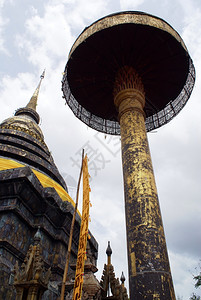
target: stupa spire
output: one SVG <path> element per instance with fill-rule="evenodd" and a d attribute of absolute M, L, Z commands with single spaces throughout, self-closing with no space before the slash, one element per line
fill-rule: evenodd
<path fill-rule="evenodd" d="M 43 79 L 45 74 L 45 69 L 40 77 L 40 80 L 38 85 L 36 89 L 33 94 L 33 95 L 28 103 L 25 107 L 19 109 L 15 112 L 15 116 L 25 116 L 30 118 L 36 122 L 38 125 L 39 123 L 40 118 L 39 116 L 37 112 L 36 113 L 36 109 L 38 98 L 39 92 L 42 80 Z"/>
<path fill-rule="evenodd" d="M 38 85 L 31 98 L 29 102 L 26 106 L 26 108 L 30 108 L 31 109 L 36 110 L 37 103 L 38 99 L 39 92 L 41 84 L 42 81 L 45 75 L 45 70 L 44 70 L 40 77 L 40 80 Z"/>

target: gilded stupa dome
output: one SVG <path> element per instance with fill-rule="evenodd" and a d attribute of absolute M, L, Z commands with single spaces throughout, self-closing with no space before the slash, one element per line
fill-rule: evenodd
<path fill-rule="evenodd" d="M 20 110 L 16 111 L 15 116 L 9 118 L 5 120 L 0 124 L 0 128 L 3 129 L 12 129 L 20 131 L 26 133 L 30 135 L 34 138 L 38 140 L 43 143 L 44 143 L 44 137 L 42 131 L 37 123 L 31 115 L 31 109 L 27 109 L 26 108 L 22 109 L 18 109 Z"/>
<path fill-rule="evenodd" d="M 45 185 L 52 180 L 51 186 L 56 186 L 59 184 L 58 190 L 62 188 L 67 191 L 66 183 L 59 172 L 55 164 L 52 156 L 44 140 L 44 137 L 42 131 L 39 126 L 40 117 L 36 110 L 37 103 L 41 82 L 44 77 L 44 71 L 39 83 L 33 95 L 28 103 L 25 107 L 17 109 L 13 117 L 8 118 L 0 124 L 0 157 L 2 168 L 8 165 L 8 163 L 14 165 L 13 160 L 22 166 L 28 166 L 40 177 Z"/>
<path fill-rule="evenodd" d="M 41 142 L 44 143 L 44 137 L 42 132 L 39 126 L 38 126 L 40 119 L 39 115 L 36 111 L 37 102 L 38 98 L 39 91 L 42 79 L 44 78 L 44 71 L 42 75 L 41 74 L 41 79 L 34 93 L 26 107 L 18 109 L 15 113 L 14 117 L 9 118 L 5 120 L 0 124 L 0 128 L 3 129 L 12 129 L 20 131 L 26 133 L 30 135 Z"/>

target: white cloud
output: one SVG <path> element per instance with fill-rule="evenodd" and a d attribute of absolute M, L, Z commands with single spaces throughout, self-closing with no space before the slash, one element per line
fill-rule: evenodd
<path fill-rule="evenodd" d="M 195 289 L 194 287 L 195 281 L 194 282 L 193 278 L 195 275 L 199 274 L 200 270 L 196 270 L 197 267 L 199 267 L 199 260 L 194 259 L 186 255 L 182 255 L 178 253 L 174 252 L 174 253 L 170 252 L 170 257 L 172 264 L 170 265 L 177 270 L 177 276 L 175 279 L 173 275 L 173 277 L 175 285 L 176 295 L 177 296 L 182 296 L 184 300 L 185 299 L 189 299 L 190 296 L 193 292 L 197 294 L 197 295 L 201 295 L 201 293 L 199 289 Z"/>
<path fill-rule="evenodd" d="M 0 0 L 0 7 L 1 9 L 4 5 L 6 0 Z"/>
<path fill-rule="evenodd" d="M 123 269 L 126 274 L 126 245 L 122 174 L 120 153 L 115 158 L 94 138 L 95 132 L 77 120 L 68 107 L 64 105 L 61 90 L 61 79 L 69 51 L 75 39 L 84 28 L 97 19 L 112 12 L 107 7 L 109 4 L 115 12 L 120 4 L 111 2 L 105 6 L 106 1 L 60 0 L 45 0 L 43 13 L 39 14 L 37 6 L 30 7 L 25 0 L 25 9 L 31 13 L 27 18 L 24 31 L 19 33 L 16 40 L 16 44 L 20 52 L 30 64 L 26 66 L 29 71 L 25 73 L 20 73 L 14 78 L 6 75 L 1 82 L 0 91 L 1 106 L 0 115 L 2 120 L 12 115 L 16 109 L 25 105 L 30 98 L 38 82 L 41 70 L 46 66 L 46 75 L 42 85 L 39 98 L 38 111 L 42 119 L 41 125 L 47 144 L 52 152 L 56 163 L 60 171 L 70 174 L 77 181 L 79 169 L 72 165 L 71 157 L 75 157 L 76 153 L 88 140 L 94 148 L 98 148 L 110 162 L 101 169 L 97 176 L 93 176 L 91 198 L 92 202 L 90 227 L 99 244 L 99 279 L 106 259 L 105 251 L 107 246 L 107 241 L 110 240 L 113 251 L 112 260 L 118 277 Z M 152 154 L 163 218 L 169 248 L 176 293 L 187 298 L 192 288 L 191 275 L 188 271 L 197 264 L 199 253 L 200 233 L 195 228 L 200 226 L 200 175 L 201 165 L 200 154 L 201 144 L 200 140 L 201 132 L 200 114 L 201 108 L 200 100 L 201 88 L 201 53 L 200 10 L 193 5 L 185 11 L 185 2 L 173 1 L 167 1 L 166 5 L 156 6 L 156 1 L 125 1 L 121 0 L 121 9 L 135 9 L 141 5 L 145 10 L 147 6 L 151 7 L 151 13 L 163 16 L 174 7 L 182 7 L 180 11 L 174 12 L 175 16 L 180 16 L 180 20 L 173 18 L 171 25 L 180 27 L 180 21 L 185 20 L 182 36 L 193 58 L 197 72 L 196 87 L 189 102 L 180 114 L 169 124 L 158 130 L 156 134 L 149 134 L 150 146 Z M 8 75 L 13 66 L 11 64 L 8 68 Z M 5 14 L 3 22 L 8 18 Z M 6 1 L 0 1 L 2 5 Z"/>
<path fill-rule="evenodd" d="M 0 97 L 2 100 L 2 102 L 1 119 L 10 117 L 14 113 L 17 108 L 24 106 L 27 104 L 32 95 L 33 90 L 35 86 L 34 81 L 34 77 L 32 74 L 28 73 L 19 73 L 17 78 L 13 78 L 9 76 L 4 76 L 4 77 L 1 82 L 0 87 Z"/>
<path fill-rule="evenodd" d="M 34 6 L 30 6 L 30 9 L 29 10 L 32 15 L 37 15 L 38 11 Z"/>
<path fill-rule="evenodd" d="M 136 10 L 138 6 L 139 6 L 145 2 L 145 0 L 120 0 L 120 4 L 121 10 Z"/>
<path fill-rule="evenodd" d="M 74 3 L 74 7 L 68 17 L 70 23 L 74 25 L 72 27 L 74 30 L 74 32 L 77 31 L 77 35 L 87 26 L 91 24 L 91 23 L 104 16 L 107 12 L 107 2 L 102 0 L 92 1 L 94 0 L 88 0 L 86 6 L 86 1 L 84 0 L 75 0 Z"/>
<path fill-rule="evenodd" d="M 34 15 L 25 22 L 26 29 L 25 34 L 16 36 L 16 43 L 22 55 L 26 54 L 32 64 L 36 66 L 40 65 L 45 67 L 50 70 L 55 68 L 55 63 L 57 59 L 59 59 L 67 54 L 67 51 L 72 43 L 72 39 L 70 27 L 64 13 L 64 8 L 62 4 L 57 4 L 59 5 L 51 6 L 49 5 L 45 6 L 45 11 L 44 16 Z"/>
<path fill-rule="evenodd" d="M 32 5 L 30 9 L 33 15 L 26 21 L 25 26 L 26 29 L 24 34 L 18 34 L 16 38 L 16 45 L 20 54 L 21 55 L 25 55 L 34 66 L 40 65 L 44 66 L 48 69 L 55 69 L 55 63 L 57 59 L 67 59 L 67 55 L 76 37 L 74 35 L 76 30 L 77 30 L 76 34 L 77 36 L 81 28 L 85 27 L 86 21 L 91 23 L 91 19 L 96 20 L 96 18 L 102 16 L 105 10 L 105 2 L 100 0 L 96 1 L 89 0 L 86 6 L 86 1 L 82 0 L 78 1 L 50 1 L 44 7 L 44 15 L 40 16 L 37 13 L 37 9 Z M 76 29 L 79 28 L 79 31 Z"/>
<path fill-rule="evenodd" d="M 0 52 L 2 52 L 8 55 L 9 55 L 9 52 L 7 48 L 6 50 L 5 44 L 4 29 L 6 25 L 9 21 L 9 19 L 3 15 L 3 10 L 5 2 L 5 0 L 1 0 L 0 3 Z"/>

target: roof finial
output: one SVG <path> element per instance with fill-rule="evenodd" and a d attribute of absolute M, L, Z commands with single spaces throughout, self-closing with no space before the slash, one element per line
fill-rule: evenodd
<path fill-rule="evenodd" d="M 26 107 L 26 108 L 30 108 L 31 109 L 36 110 L 37 103 L 39 91 L 41 84 L 43 77 L 44 79 L 45 73 L 45 69 L 40 77 L 40 81 L 34 93 Z"/>
<path fill-rule="evenodd" d="M 122 273 L 120 278 L 122 286 L 124 286 L 125 278 L 123 271 L 122 272 Z"/>
<path fill-rule="evenodd" d="M 106 252 L 108 259 L 108 265 L 112 264 L 111 263 L 111 259 L 112 251 L 110 244 L 110 241 L 108 241 L 108 246 L 106 250 Z"/>
<path fill-rule="evenodd" d="M 40 227 L 39 225 L 36 234 L 35 232 L 34 239 L 34 243 L 35 245 L 40 243 L 42 237 L 40 229 Z"/>

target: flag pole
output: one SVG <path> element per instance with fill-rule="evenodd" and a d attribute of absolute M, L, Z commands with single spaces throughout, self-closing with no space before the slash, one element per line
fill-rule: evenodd
<path fill-rule="evenodd" d="M 64 300 L 65 288 L 65 284 L 67 280 L 67 276 L 69 264 L 71 251 L 72 241 L 74 227 L 75 219 L 77 211 L 78 202 L 79 194 L 80 183 L 82 174 L 83 167 L 84 153 L 84 148 L 82 151 L 82 160 L 80 172 L 78 182 L 76 196 L 76 200 L 74 212 L 71 224 L 70 235 L 69 237 L 68 250 L 67 254 L 65 267 L 64 272 L 63 279 L 62 283 L 61 296 L 60 300 Z"/>
<path fill-rule="evenodd" d="M 86 256 L 86 250 L 88 233 L 89 213 L 89 208 L 90 204 L 89 195 L 90 191 L 89 182 L 88 163 L 88 159 L 86 154 L 85 157 L 83 161 L 83 196 L 82 215 L 82 219 L 80 229 L 79 245 L 78 249 L 77 260 L 75 277 L 74 286 L 73 296 L 72 300 L 81 300 L 82 294 L 82 290 L 84 278 L 84 268 Z"/>

